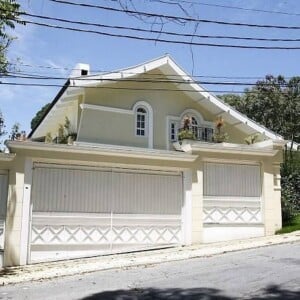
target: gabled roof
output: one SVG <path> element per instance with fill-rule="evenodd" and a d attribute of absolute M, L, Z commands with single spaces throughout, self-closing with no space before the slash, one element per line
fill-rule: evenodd
<path fill-rule="evenodd" d="M 180 89 L 203 107 L 215 115 L 221 115 L 227 123 L 235 127 L 249 135 L 258 132 L 271 139 L 278 139 L 282 140 L 283 138 L 279 135 L 250 119 L 236 110 L 232 107 L 225 103 L 215 95 L 207 90 L 199 84 L 180 67 L 170 55 L 165 55 L 158 58 L 126 69 L 122 69 L 107 73 L 70 78 L 69 81 L 64 90 L 59 93 L 53 101 L 49 110 L 35 129 L 34 128 L 28 137 L 38 137 L 38 134 L 34 136 L 41 126 L 47 126 L 47 116 L 50 112 L 55 117 L 55 111 L 58 107 L 58 104 L 62 105 L 65 99 L 70 98 L 70 94 L 76 95 L 76 91 L 80 93 L 84 88 L 100 86 L 119 80 L 136 77 L 156 69 L 160 70 L 172 82 L 172 76 L 176 75 L 178 79 L 176 88 Z"/>

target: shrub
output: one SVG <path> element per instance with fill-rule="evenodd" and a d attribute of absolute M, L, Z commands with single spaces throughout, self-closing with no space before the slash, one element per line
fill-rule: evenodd
<path fill-rule="evenodd" d="M 190 139 L 195 140 L 195 136 L 192 130 L 186 129 L 181 129 L 178 134 L 178 140 L 180 141 L 184 139 Z"/>
<path fill-rule="evenodd" d="M 281 171 L 281 177 L 282 195 L 281 199 L 282 209 L 282 216 L 283 224 L 289 224 L 296 215 L 300 213 L 300 158 L 300 152 L 296 152 L 291 155 L 287 155 L 285 152 L 285 160 L 282 166 Z"/>

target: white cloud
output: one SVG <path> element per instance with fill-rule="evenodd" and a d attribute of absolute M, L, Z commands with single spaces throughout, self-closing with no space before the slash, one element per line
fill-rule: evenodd
<path fill-rule="evenodd" d="M 60 59 L 56 57 L 56 62 L 55 62 L 51 59 L 45 59 L 43 64 L 44 64 L 53 68 L 53 72 L 57 73 L 62 76 L 63 76 L 67 77 L 70 72 L 69 67 L 66 66 L 66 60 L 67 59 L 63 58 Z M 64 63 L 61 63 L 62 62 Z"/>

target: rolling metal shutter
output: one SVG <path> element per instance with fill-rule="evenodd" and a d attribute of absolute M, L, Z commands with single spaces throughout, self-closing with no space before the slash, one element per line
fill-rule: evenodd
<path fill-rule="evenodd" d="M 260 165 L 219 163 L 208 162 L 204 164 L 204 177 L 203 181 L 204 199 L 203 209 L 204 221 L 204 242 L 214 242 L 224 240 L 247 238 L 257 236 L 262 236 L 264 233 L 262 214 L 261 191 L 261 184 Z"/>
<path fill-rule="evenodd" d="M 217 163 L 205 163 L 204 168 L 204 180 L 203 184 L 204 188 L 204 223 L 230 224 L 235 223 L 262 223 L 261 212 L 261 186 L 260 165 L 254 165 L 229 164 Z"/>
<path fill-rule="evenodd" d="M 32 206 L 33 204 L 31 243 L 31 261 L 51 260 L 69 257 L 86 256 L 98 254 L 133 250 L 164 245 L 177 244 L 181 243 L 182 177 L 180 173 L 168 172 L 160 172 L 126 169 L 100 168 L 72 166 L 65 167 L 57 165 L 38 164 L 34 166 L 32 189 Z"/>

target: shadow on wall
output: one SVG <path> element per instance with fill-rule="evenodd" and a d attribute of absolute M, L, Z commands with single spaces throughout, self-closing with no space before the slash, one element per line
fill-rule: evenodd
<path fill-rule="evenodd" d="M 158 299 L 181 300 L 197 300 L 201 299 L 210 300 L 236 300 L 241 298 L 230 297 L 225 295 L 222 295 L 222 291 L 217 289 L 205 288 L 181 289 L 173 288 L 175 289 L 156 289 L 152 288 L 138 289 L 108 291 L 95 294 L 81 299 L 84 300 L 100 300 L 104 299 L 109 300 L 143 300 Z M 266 300 L 268 299 L 273 300 L 296 300 L 300 299 L 300 290 L 296 291 L 290 291 L 285 289 L 281 289 L 278 285 L 274 285 L 260 291 L 259 293 L 252 296 L 247 296 L 247 299 Z"/>

